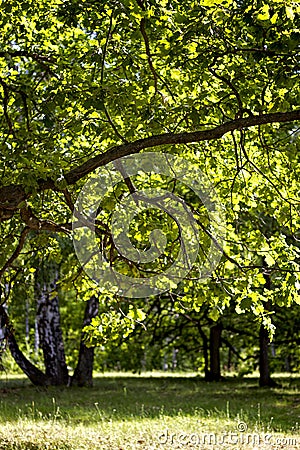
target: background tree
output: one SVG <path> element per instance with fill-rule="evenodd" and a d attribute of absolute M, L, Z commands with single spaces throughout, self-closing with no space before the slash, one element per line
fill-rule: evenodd
<path fill-rule="evenodd" d="M 299 103 L 299 5 L 290 1 L 242 2 L 202 0 L 198 2 L 109 1 L 97 6 L 88 0 L 63 3 L 37 0 L 34 5 L 24 2 L 7 2 L 2 5 L 0 54 L 1 138 L 1 180 L 0 195 L 1 245 L 0 268 L 2 301 L 10 301 L 10 294 L 21 278 L 34 267 L 36 253 L 46 248 L 62 257 L 55 240 L 60 236 L 70 240 L 71 218 L 75 200 L 88 175 L 118 158 L 151 149 L 181 155 L 201 169 L 212 183 L 226 210 L 227 234 L 222 263 L 207 283 L 201 287 L 201 295 L 190 295 L 197 288 L 197 270 L 180 286 L 191 309 L 196 303 L 193 299 L 200 298 L 206 301 L 215 294 L 214 318 L 216 322 L 231 298 L 238 311 L 251 311 L 271 333 L 271 314 L 276 307 L 299 302 L 299 250 L 295 244 L 299 231 L 298 153 L 299 146 L 297 122 L 300 118 Z M 98 237 L 118 270 L 141 277 L 144 271 L 117 257 L 110 230 L 111 209 L 128 191 L 128 179 L 106 198 L 99 211 Z M 167 232 L 168 250 L 163 266 L 161 261 L 154 269 L 162 271 L 172 260 L 171 250 L 176 243 L 175 226 L 166 216 L 152 213 L 144 216 L 145 224 L 134 223 L 131 228 L 133 241 L 142 248 L 147 248 L 149 233 L 143 233 L 143 226 L 160 223 Z M 72 282 L 82 298 L 108 294 L 104 288 L 90 285 L 76 262 L 72 262 L 64 289 Z M 206 249 L 211 224 L 192 194 L 176 184 L 176 193 L 192 205 L 194 217 L 202 231 L 201 242 Z M 177 180 L 149 177 L 148 183 L 155 188 L 163 187 Z M 147 183 L 140 175 L 129 181 L 139 188 Z M 265 275 L 270 278 L 270 287 L 265 287 Z M 266 232 L 269 222 L 277 225 Z"/>

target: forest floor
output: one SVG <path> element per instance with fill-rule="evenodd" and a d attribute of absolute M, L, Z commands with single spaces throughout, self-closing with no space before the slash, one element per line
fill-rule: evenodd
<path fill-rule="evenodd" d="M 94 388 L 35 388 L 24 376 L 0 374 L 0 450 L 7 450 L 94 450 L 157 450 L 194 449 L 205 450 L 230 449 L 235 450 L 300 449 L 300 377 L 276 376 L 281 387 L 260 389 L 256 377 L 240 379 L 230 377 L 219 383 L 207 383 L 195 374 L 164 374 L 154 372 L 140 375 L 115 373 L 95 376 Z"/>

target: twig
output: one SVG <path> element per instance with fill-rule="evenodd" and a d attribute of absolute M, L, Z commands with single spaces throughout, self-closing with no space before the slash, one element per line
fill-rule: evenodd
<path fill-rule="evenodd" d="M 0 278 L 1 278 L 6 270 L 10 267 L 13 262 L 19 255 L 25 243 L 26 238 L 30 230 L 30 227 L 27 226 L 22 230 L 18 244 L 15 250 L 11 256 L 0 270 Z"/>

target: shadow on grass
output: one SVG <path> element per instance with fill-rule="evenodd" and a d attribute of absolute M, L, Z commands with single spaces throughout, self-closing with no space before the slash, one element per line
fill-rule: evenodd
<path fill-rule="evenodd" d="M 272 424 L 273 430 L 283 431 L 296 430 L 300 417 L 300 377 L 277 379 L 282 387 L 269 389 L 258 388 L 258 380 L 254 378 L 246 378 L 242 380 L 231 378 L 219 383 L 208 383 L 199 377 L 174 377 L 118 376 L 110 376 L 100 375 L 95 377 L 94 388 L 60 388 L 56 387 L 40 388 L 33 386 L 23 377 L 0 378 L 0 421 L 15 421 L 19 419 L 64 421 L 71 424 L 92 424 L 100 421 L 119 420 L 123 421 L 130 420 L 154 419 L 162 417 L 190 416 L 202 418 L 213 417 L 232 419 L 239 417 L 246 421 L 250 428 L 262 424 Z"/>

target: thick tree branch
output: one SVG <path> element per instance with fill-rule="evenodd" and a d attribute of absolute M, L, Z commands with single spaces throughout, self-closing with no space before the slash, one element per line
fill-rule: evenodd
<path fill-rule="evenodd" d="M 42 220 L 35 216 L 33 212 L 30 207 L 22 207 L 20 210 L 20 214 L 22 219 L 27 226 L 31 229 L 36 230 L 44 230 L 56 232 L 63 232 L 68 233 L 71 228 L 71 224 L 57 224 L 54 222 L 47 220 Z"/>
<path fill-rule="evenodd" d="M 228 132 L 265 124 L 290 122 L 300 120 L 300 110 L 296 110 L 291 112 L 281 113 L 275 113 L 252 116 L 236 119 L 209 130 L 191 132 L 177 133 L 165 133 L 160 135 L 156 135 L 129 143 L 116 146 L 104 153 L 96 156 L 66 174 L 65 178 L 69 184 L 73 184 L 86 175 L 92 172 L 97 168 L 103 166 L 116 159 L 140 152 L 142 150 L 163 145 L 171 145 L 192 143 L 219 139 Z"/>
<path fill-rule="evenodd" d="M 72 185 L 99 167 L 103 166 L 119 158 L 138 153 L 142 150 L 164 145 L 176 145 L 206 141 L 215 140 L 219 139 L 227 133 L 255 126 L 267 124 L 292 122 L 300 120 L 300 110 L 295 110 L 290 112 L 264 114 L 236 119 L 209 130 L 179 133 L 168 133 L 152 136 L 132 142 L 119 145 L 113 147 L 104 153 L 95 156 L 79 166 L 69 171 L 65 176 L 68 185 Z M 10 218 L 13 213 L 26 198 L 30 197 L 30 193 L 26 193 L 23 185 L 11 185 L 0 188 L 0 221 Z M 55 186 L 54 180 L 39 180 L 39 191 L 50 189 L 57 190 Z"/>

